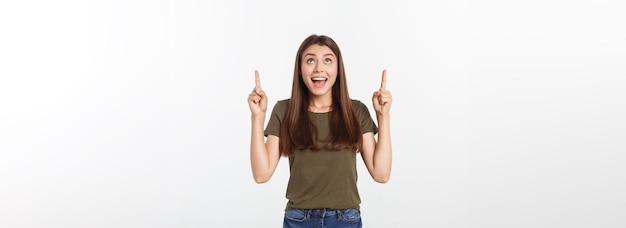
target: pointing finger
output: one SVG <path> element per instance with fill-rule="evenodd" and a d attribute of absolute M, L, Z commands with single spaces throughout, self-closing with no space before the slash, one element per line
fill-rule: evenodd
<path fill-rule="evenodd" d="M 383 70 L 382 74 L 381 85 L 381 89 L 386 89 L 386 70 Z"/>
<path fill-rule="evenodd" d="M 256 69 L 255 71 L 255 89 L 257 90 L 261 90 L 261 86 L 260 81 L 259 73 Z"/>

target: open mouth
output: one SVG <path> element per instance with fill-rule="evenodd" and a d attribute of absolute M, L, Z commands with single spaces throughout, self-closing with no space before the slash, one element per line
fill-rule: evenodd
<path fill-rule="evenodd" d="M 328 79 L 323 77 L 314 77 L 310 80 L 312 80 L 315 87 L 320 88 L 324 87 Z"/>

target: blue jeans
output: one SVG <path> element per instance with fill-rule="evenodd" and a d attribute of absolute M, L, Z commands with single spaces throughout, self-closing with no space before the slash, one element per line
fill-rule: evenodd
<path fill-rule="evenodd" d="M 362 226 L 361 216 L 359 211 L 351 208 L 351 209 L 336 210 L 326 209 L 296 209 L 286 210 L 284 218 L 283 228 L 361 228 Z"/>

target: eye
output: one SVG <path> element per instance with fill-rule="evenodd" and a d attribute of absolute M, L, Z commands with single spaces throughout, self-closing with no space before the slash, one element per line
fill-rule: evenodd
<path fill-rule="evenodd" d="M 330 58 L 326 58 L 328 59 L 325 59 L 325 63 L 328 64 L 332 63 L 332 60 Z"/>
<path fill-rule="evenodd" d="M 312 58 L 310 58 L 305 61 L 310 64 L 315 62 L 314 61 Z"/>

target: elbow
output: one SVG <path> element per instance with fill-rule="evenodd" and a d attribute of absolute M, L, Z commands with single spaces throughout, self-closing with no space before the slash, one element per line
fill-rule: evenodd
<path fill-rule="evenodd" d="M 258 176 L 254 176 L 254 181 L 258 184 L 262 184 L 268 182 L 270 178 L 268 177 Z"/>
<path fill-rule="evenodd" d="M 375 178 L 374 180 L 378 183 L 383 184 L 387 183 L 389 179 L 390 178 Z"/>
<path fill-rule="evenodd" d="M 378 175 L 380 176 L 373 177 L 373 178 L 375 182 L 383 184 L 388 182 L 390 177 L 389 175 Z"/>

